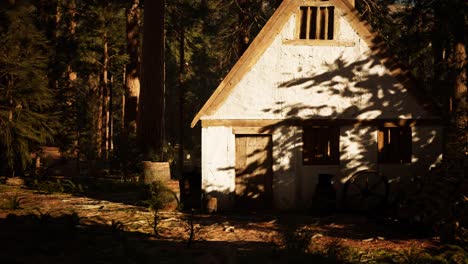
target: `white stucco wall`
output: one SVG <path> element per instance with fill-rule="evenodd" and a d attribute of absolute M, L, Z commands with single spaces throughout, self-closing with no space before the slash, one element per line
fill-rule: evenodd
<path fill-rule="evenodd" d="M 220 210 L 232 207 L 234 202 L 235 182 L 235 135 L 230 127 L 206 127 L 202 128 L 202 189 L 205 195 L 218 198 L 218 207 Z M 297 134 L 297 127 L 283 127 L 268 132 L 272 135 L 273 145 L 273 162 L 272 166 L 273 172 L 273 194 L 275 207 L 281 209 L 295 208 L 298 195 L 298 173 L 301 160 L 298 159 L 300 143 L 302 139 L 301 134 Z"/>
<path fill-rule="evenodd" d="M 285 45 L 285 41 L 294 39 L 296 17 L 293 15 L 264 54 L 233 90 L 224 102 L 211 115 L 201 116 L 202 120 L 257 119 L 268 119 L 277 120 L 294 118 L 315 119 L 406 119 L 432 118 L 430 114 L 420 107 L 413 96 L 397 82 L 378 60 L 370 55 L 368 46 L 343 18 L 339 18 L 336 39 L 340 41 L 352 41 L 356 44 L 352 47 L 338 46 Z M 302 127 L 282 126 L 269 131 L 273 140 L 273 194 L 275 207 L 281 209 L 310 206 L 319 174 L 323 173 L 336 175 L 336 185 L 340 196 L 342 183 L 355 172 L 362 169 L 378 169 L 396 182 L 416 174 L 421 174 L 434 163 L 442 149 L 441 136 L 442 131 L 440 127 L 413 127 L 413 165 L 383 165 L 377 163 L 377 127 L 371 126 L 352 125 L 340 127 L 340 165 L 332 166 L 302 166 Z M 218 208 L 229 208 L 233 205 L 235 186 L 235 136 L 231 127 L 203 127 L 202 132 L 202 189 L 207 195 L 218 196 Z"/>
<path fill-rule="evenodd" d="M 365 169 L 376 169 L 383 173 L 390 181 L 391 200 L 398 190 L 399 183 L 410 180 L 414 176 L 420 176 L 440 161 L 441 157 L 442 143 L 441 136 L 443 131 L 441 127 L 433 126 L 413 127 L 412 164 L 379 164 L 377 160 L 377 127 L 371 126 L 340 126 L 340 165 L 324 165 L 306 166 L 302 165 L 302 128 L 294 126 L 281 126 L 271 131 L 273 142 L 273 195 L 275 208 L 282 209 L 307 208 L 311 206 L 319 174 L 328 174 L 335 175 L 334 182 L 338 199 L 340 199 L 343 185 L 348 178 L 357 171 Z M 234 204 L 235 180 L 235 135 L 231 127 L 204 127 L 202 131 L 202 188 L 205 194 L 218 199 L 218 206 L 220 210 L 232 208 Z"/>
<path fill-rule="evenodd" d="M 205 194 L 218 198 L 218 203 L 222 209 L 222 207 L 228 208 L 232 206 L 234 202 L 235 180 L 235 138 L 232 133 L 232 128 L 228 127 L 209 127 L 202 129 L 202 156 L 201 160 L 202 166 L 202 189 Z"/>
<path fill-rule="evenodd" d="M 361 119 L 378 118 L 417 118 L 427 115 L 414 99 L 384 67 L 377 58 L 370 56 L 369 49 L 367 45 L 343 18 L 339 18 L 337 41 L 351 41 L 355 43 L 353 47 L 337 46 L 318 46 L 285 44 L 284 40 L 294 40 L 296 18 L 293 14 L 289 20 L 270 46 L 259 60 L 243 78 L 220 107 L 212 115 L 202 117 L 202 119 L 278 119 L 290 117 L 313 118 L 357 118 Z"/>

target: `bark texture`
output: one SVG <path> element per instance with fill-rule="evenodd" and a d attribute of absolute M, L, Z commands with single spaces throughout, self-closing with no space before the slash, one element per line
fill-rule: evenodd
<path fill-rule="evenodd" d="M 164 11 L 165 1 L 146 1 L 144 10 L 143 41 L 142 74 L 142 81 L 140 99 L 138 111 L 137 134 L 139 146 L 142 152 L 147 155 L 151 153 L 160 153 L 163 144 L 164 132 L 165 89 L 164 84 Z"/>

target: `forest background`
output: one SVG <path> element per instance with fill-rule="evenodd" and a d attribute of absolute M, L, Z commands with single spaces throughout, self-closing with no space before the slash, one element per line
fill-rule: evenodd
<path fill-rule="evenodd" d="M 188 157 L 196 163 L 200 154 L 200 129 L 190 129 L 190 121 L 281 2 L 281 0 L 192 0 L 150 1 L 128 0 L 99 1 L 95 0 L 2 0 L 0 6 L 0 173 L 8 175 L 30 175 L 34 169 L 33 156 L 40 156 L 44 146 L 58 146 L 64 158 L 76 161 L 78 176 L 82 167 L 92 161 L 104 170 L 126 174 L 137 171 L 140 160 L 171 161 L 176 179 L 182 175 L 184 161 Z M 415 79 L 449 122 L 446 143 L 446 156 L 460 163 L 466 163 L 467 149 L 467 104 L 466 51 L 468 3 L 462 0 L 356 0 L 356 6 L 363 19 L 369 21 L 390 49 L 412 73 Z"/>

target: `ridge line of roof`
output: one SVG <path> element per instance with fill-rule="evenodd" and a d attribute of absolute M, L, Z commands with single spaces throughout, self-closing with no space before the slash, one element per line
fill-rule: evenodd
<path fill-rule="evenodd" d="M 268 47 L 274 39 L 269 39 L 268 41 L 264 41 L 264 39 L 271 36 L 270 34 L 275 35 L 280 32 L 274 32 L 276 27 L 281 26 L 281 27 L 288 21 L 282 21 L 286 19 L 280 19 L 282 15 L 285 16 L 285 12 L 294 5 L 292 5 L 296 0 L 283 0 L 283 1 L 256 37 L 248 48 L 231 69 L 199 111 L 194 118 L 191 124 L 192 129 L 194 127 L 204 113 L 211 110 L 213 104 L 219 97 L 223 93 L 226 86 L 232 86 L 232 80 L 240 70 L 244 70 L 248 67 L 243 67 L 243 63 L 248 63 L 253 64 L 251 59 L 258 59 L 260 56 L 266 49 L 265 47 L 260 53 L 257 49 L 259 45 Z"/>
<path fill-rule="evenodd" d="M 193 119 L 191 125 L 192 129 L 200 119 L 202 115 L 214 110 L 226 97 L 221 96 L 230 91 L 242 78 L 237 77 L 239 71 L 245 71 L 242 75 L 255 63 L 266 50 L 273 40 L 271 36 L 275 36 L 280 32 L 274 32 L 276 27 L 282 27 L 288 21 L 284 17 L 289 18 L 290 13 L 283 13 L 295 6 L 294 4 L 300 5 L 303 1 L 299 0 L 284 0 L 248 48 L 236 63 Z M 376 57 L 387 69 L 391 75 L 397 79 L 404 87 L 417 87 L 416 83 L 409 71 L 404 70 L 398 59 L 394 56 L 390 54 L 388 47 L 384 41 L 379 38 L 378 34 L 374 32 L 369 24 L 360 17 L 356 9 L 346 0 L 328 0 L 343 13 L 343 17 L 366 43 L 369 47 L 371 51 L 371 55 Z M 427 96 L 418 89 L 408 89 L 412 92 L 417 94 L 416 99 L 423 107 L 431 112 L 435 111 L 433 103 L 427 104 Z M 247 66 L 242 65 L 248 62 Z M 267 42 L 262 41 L 267 38 Z M 280 19 L 282 15 L 284 19 Z"/>

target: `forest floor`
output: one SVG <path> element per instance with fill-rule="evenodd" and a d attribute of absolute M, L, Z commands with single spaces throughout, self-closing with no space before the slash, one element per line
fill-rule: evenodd
<path fill-rule="evenodd" d="M 154 215 L 147 207 L 134 205 L 130 192 L 108 192 L 107 196 L 97 192 L 87 192 L 86 197 L 60 193 L 45 194 L 25 187 L 0 184 L 0 263 L 233 263 L 262 261 L 266 263 L 296 263 L 306 261 L 318 263 L 446 263 L 441 261 L 450 260 L 454 263 L 468 263 L 468 253 L 460 247 L 440 245 L 437 237 L 427 237 L 416 234 L 394 222 L 360 215 L 335 214 L 321 217 L 297 213 L 279 214 L 193 214 L 174 211 L 163 211 L 159 212 L 158 236 L 154 235 Z M 194 238 L 188 246 L 192 226 Z"/>

